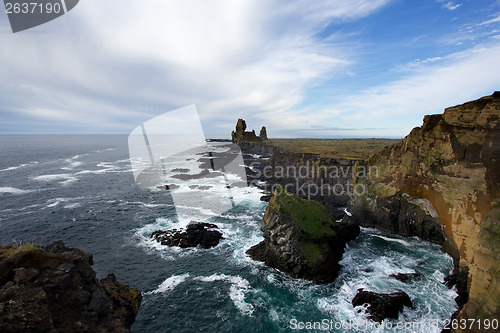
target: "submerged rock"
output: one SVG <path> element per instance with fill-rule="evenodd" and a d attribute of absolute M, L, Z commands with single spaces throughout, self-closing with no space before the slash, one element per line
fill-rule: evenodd
<path fill-rule="evenodd" d="M 381 322 L 385 319 L 398 319 L 399 313 L 403 311 L 404 306 L 411 307 L 414 305 L 406 293 L 400 291 L 388 294 L 371 292 L 372 291 L 365 291 L 359 288 L 358 292 L 351 302 L 354 307 L 368 304 L 367 310 L 370 315 L 369 318 L 377 322 Z"/>
<path fill-rule="evenodd" d="M 134 321 L 142 299 L 141 293 L 136 289 L 131 288 L 118 282 L 112 273 L 99 282 L 92 267 L 92 255 L 77 249 L 67 248 L 61 241 L 45 247 L 25 245 L 18 248 L 0 248 L 0 332 L 130 332 L 130 328 Z"/>
<path fill-rule="evenodd" d="M 265 262 L 268 266 L 276 268 L 293 277 L 309 279 L 317 283 L 324 283 L 334 281 L 340 269 L 338 262 L 342 257 L 344 248 L 347 242 L 356 238 L 359 233 L 359 227 L 351 224 L 335 222 L 321 204 L 315 201 L 302 199 L 295 195 L 288 193 L 279 185 L 266 210 L 263 220 L 262 229 L 264 233 L 264 241 L 246 251 L 253 259 Z"/>
<path fill-rule="evenodd" d="M 396 274 L 392 274 L 388 277 L 394 278 L 402 282 L 410 282 L 421 278 L 421 274 L 419 273 L 398 273 Z"/>
<path fill-rule="evenodd" d="M 218 229 L 218 226 L 214 224 L 198 222 L 192 222 L 187 226 L 186 230 L 179 230 L 175 229 L 163 231 L 164 230 L 159 230 L 152 233 L 150 237 L 161 243 L 162 245 L 175 246 L 183 248 L 200 246 L 200 247 L 205 249 L 217 246 L 222 238 L 222 233 L 213 229 Z"/>

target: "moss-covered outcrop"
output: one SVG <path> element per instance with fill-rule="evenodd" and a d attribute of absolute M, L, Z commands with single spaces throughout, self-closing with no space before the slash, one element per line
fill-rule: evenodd
<path fill-rule="evenodd" d="M 66 248 L 61 241 L 44 247 L 29 245 L 14 247 L 0 247 L 0 332 L 90 332 L 94 333 L 105 332 L 129 332 L 140 306 L 142 298 L 140 291 L 119 283 L 113 274 L 109 274 L 106 278 L 98 280 L 92 268 L 92 255 L 77 249 Z"/>
<path fill-rule="evenodd" d="M 359 233 L 359 227 L 351 224 L 335 222 L 319 202 L 310 200 L 306 200 L 285 191 L 283 187 L 277 186 L 274 195 L 271 199 L 264 215 L 262 227 L 264 234 L 264 241 L 248 250 L 248 254 L 253 258 L 260 261 L 264 261 L 267 265 L 278 269 L 293 277 L 309 279 L 317 283 L 331 282 L 337 277 L 340 266 L 338 262 L 342 258 L 344 247 L 347 242 L 356 238 Z"/>
<path fill-rule="evenodd" d="M 367 162 L 373 171 L 366 179 L 355 179 L 357 183 L 363 182 L 368 188 L 367 194 L 352 197 L 350 208 L 354 220 L 361 224 L 371 216 L 373 226 L 384 227 L 384 220 L 391 219 L 399 227 L 415 219 L 415 214 L 404 215 L 405 210 L 391 204 L 403 193 L 413 200 L 425 200 L 437 213 L 436 222 L 442 225 L 444 240 L 443 249 L 454 257 L 457 269 L 469 271 L 469 301 L 458 315 L 460 319 L 477 318 L 500 318 L 500 288 L 499 281 L 500 261 L 498 256 L 500 249 L 498 230 L 500 222 L 495 200 L 500 198 L 500 91 L 493 94 L 461 105 L 445 109 L 444 114 L 425 116 L 423 126 L 414 128 L 404 140 L 372 156 Z"/>

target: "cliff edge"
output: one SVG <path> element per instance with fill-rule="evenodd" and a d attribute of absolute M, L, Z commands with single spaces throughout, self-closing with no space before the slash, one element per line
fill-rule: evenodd
<path fill-rule="evenodd" d="M 142 296 L 138 290 L 119 283 L 113 273 L 99 281 L 91 267 L 93 263 L 92 256 L 78 249 L 67 248 L 61 241 L 44 247 L 38 247 L 28 244 L 17 247 L 0 247 L 0 332 L 93 332 L 129 332 L 141 304 Z"/>
<path fill-rule="evenodd" d="M 404 140 L 377 153 L 366 161 L 371 171 L 370 176 L 363 179 L 354 179 L 354 183 L 367 185 L 367 192 L 352 197 L 349 207 L 354 221 L 361 225 L 372 226 L 408 236 L 416 235 L 443 245 L 443 249 L 454 258 L 456 267 L 468 272 L 469 301 L 457 316 L 461 319 L 475 319 L 500 318 L 500 213 L 500 91 L 492 95 L 446 109 L 443 114 L 425 116 L 422 127 L 414 128 Z"/>

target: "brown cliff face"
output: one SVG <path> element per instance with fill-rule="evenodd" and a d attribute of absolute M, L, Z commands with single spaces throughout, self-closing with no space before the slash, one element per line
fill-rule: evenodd
<path fill-rule="evenodd" d="M 423 126 L 414 128 L 408 136 L 398 144 L 388 147 L 368 160 L 369 166 L 376 166 L 376 172 L 371 173 L 369 185 L 378 198 L 391 197 L 398 193 L 405 193 L 413 197 L 426 199 L 436 208 L 446 241 L 444 247 L 462 267 L 469 267 L 469 282 L 470 301 L 460 313 L 460 318 L 500 318 L 499 297 L 493 298 L 485 295 L 499 295 L 500 264 L 499 260 L 500 240 L 498 236 L 500 217 L 498 213 L 493 213 L 494 200 L 500 198 L 500 92 L 496 92 L 491 96 L 487 96 L 477 100 L 445 109 L 444 114 L 425 116 Z M 355 203 L 361 198 L 354 198 Z"/>

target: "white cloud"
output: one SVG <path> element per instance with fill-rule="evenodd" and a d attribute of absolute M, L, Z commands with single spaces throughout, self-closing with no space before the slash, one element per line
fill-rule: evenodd
<path fill-rule="evenodd" d="M 385 128 L 387 135 L 404 135 L 408 130 L 386 116 L 415 116 L 420 119 L 423 114 L 441 112 L 444 107 L 488 94 L 500 86 L 500 72 L 496 59 L 500 51 L 499 41 L 452 55 L 420 59 L 405 66 L 398 79 L 360 92 L 353 91 L 339 102 L 314 108 L 305 102 L 311 88 L 328 79 L 356 70 L 355 48 L 341 47 L 344 34 L 357 40 L 365 40 L 354 32 L 340 30 L 319 41 L 315 35 L 331 23 L 351 21 L 367 16 L 389 4 L 392 0 L 332 0 L 318 1 L 254 0 L 168 1 L 152 0 L 137 2 L 86 0 L 68 14 L 33 31 L 47 31 L 51 33 L 0 34 L 0 97 L 5 125 L 19 114 L 28 119 L 27 124 L 38 121 L 42 124 L 50 123 L 63 129 L 74 127 L 81 131 L 98 132 L 114 131 L 127 132 L 152 117 L 182 106 L 196 104 L 207 131 L 228 135 L 238 117 L 246 118 L 250 129 L 266 125 L 271 136 L 277 129 L 306 131 L 322 124 L 327 129 L 316 129 L 317 133 L 328 133 L 328 128 L 344 131 L 349 128 L 364 128 L 366 133 L 377 133 L 376 129 Z M 485 34 L 481 29 L 447 37 L 458 43 L 467 38 L 478 39 Z M 442 5 L 457 8 L 460 4 L 441 0 Z M 498 17 L 483 22 L 482 26 L 498 22 Z"/>
<path fill-rule="evenodd" d="M 459 3 L 455 4 L 454 2 L 445 0 L 435 0 L 439 3 L 445 3 L 441 6 L 446 9 L 452 11 L 456 10 L 457 9 L 461 6 L 462 6 L 462 3 Z"/>
<path fill-rule="evenodd" d="M 483 23 L 478 24 L 479 26 L 484 25 L 486 25 L 494 23 L 500 22 L 500 14 L 497 14 L 498 16 L 492 19 L 482 22 Z"/>
<path fill-rule="evenodd" d="M 172 1 L 154 0 L 124 3 L 120 0 L 88 0 L 66 15 L 39 28 L 53 33 L 39 34 L 34 31 L 1 36 L 0 63 L 0 96 L 5 110 L 52 121 L 60 126 L 78 126 L 93 130 L 134 128 L 137 124 L 156 114 L 196 102 L 202 118 L 210 127 L 227 118 L 248 115 L 264 118 L 270 113 L 279 114 L 289 122 L 301 122 L 307 118 L 298 111 L 288 111 L 303 100 L 307 89 L 327 75 L 344 70 L 351 64 L 349 53 L 332 43 L 322 44 L 313 36 L 332 20 L 342 21 L 353 20 L 370 14 L 388 4 L 392 0 L 360 0 L 352 1 L 334 0 L 313 2 L 302 0 L 247 1 L 229 0 L 200 1 L 196 0 Z"/>
<path fill-rule="evenodd" d="M 419 68 L 414 74 L 384 85 L 370 89 L 361 94 L 350 97 L 340 108 L 344 111 L 343 116 L 347 118 L 360 119 L 364 121 L 374 121 L 385 118 L 389 114 L 396 116 L 421 115 L 441 112 L 446 107 L 490 94 L 500 86 L 500 68 L 497 64 L 500 51 L 500 43 L 481 46 L 446 57 L 446 62 L 441 66 L 437 68 L 433 66 Z"/>
<path fill-rule="evenodd" d="M 446 2 L 448 3 L 444 4 L 444 8 L 445 8 L 451 11 L 458 9 L 458 8 L 463 5 L 461 4 L 455 4 L 452 2 Z"/>

